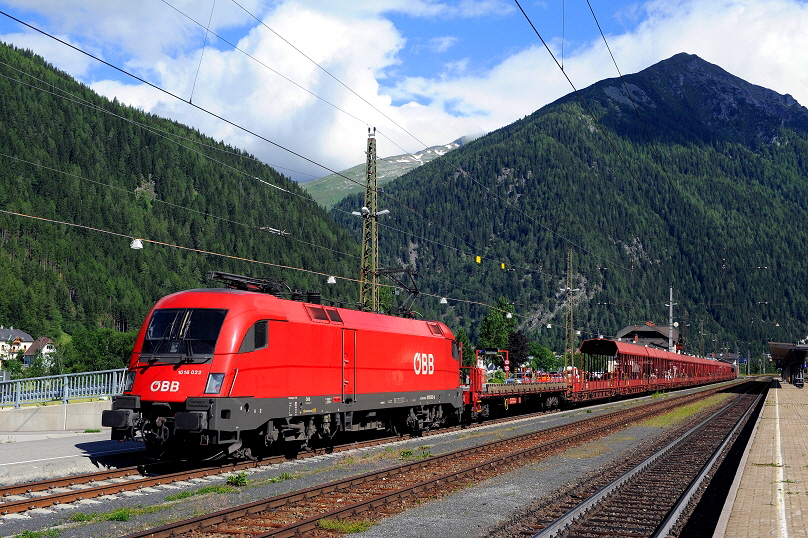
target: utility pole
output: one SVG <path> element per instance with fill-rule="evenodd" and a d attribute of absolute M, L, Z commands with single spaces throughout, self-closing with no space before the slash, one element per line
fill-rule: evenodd
<path fill-rule="evenodd" d="M 700 352 L 700 356 L 703 357 L 705 356 L 704 339 L 704 321 L 702 318 L 700 321 L 700 344 L 699 348 Z"/>
<path fill-rule="evenodd" d="M 676 303 L 673 302 L 673 289 L 671 285 L 670 289 L 669 308 L 669 325 L 668 338 L 669 342 L 668 349 L 669 352 L 675 352 L 675 347 L 673 343 L 673 307 Z"/>
<path fill-rule="evenodd" d="M 362 309 L 377 312 L 379 308 L 378 275 L 377 271 L 378 265 L 378 209 L 375 126 L 372 131 L 369 126 L 368 131 L 367 148 L 366 185 L 364 203 L 362 210 L 363 224 L 363 233 L 362 256 L 360 275 L 360 288 L 359 303 Z"/>
<path fill-rule="evenodd" d="M 566 294 L 565 334 L 565 347 L 564 356 L 565 376 L 567 373 L 567 358 L 569 352 L 570 362 L 574 362 L 575 333 L 574 324 L 573 305 L 574 299 L 573 292 L 578 290 L 572 290 L 572 248 L 569 246 L 567 254 L 567 278 L 565 290 Z"/>

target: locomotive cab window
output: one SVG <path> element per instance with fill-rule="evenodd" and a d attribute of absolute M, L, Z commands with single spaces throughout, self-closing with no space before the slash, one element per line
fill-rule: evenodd
<path fill-rule="evenodd" d="M 159 309 L 154 312 L 149 322 L 143 344 L 140 358 L 140 362 L 189 363 L 202 363 L 212 359 L 219 333 L 227 312 L 225 309 Z"/>
<path fill-rule="evenodd" d="M 239 353 L 244 353 L 266 348 L 268 345 L 268 322 L 264 320 L 255 323 L 247 332 L 242 342 Z"/>

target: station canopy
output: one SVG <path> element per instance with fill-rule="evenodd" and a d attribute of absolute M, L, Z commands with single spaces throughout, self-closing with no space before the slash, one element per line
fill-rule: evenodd
<path fill-rule="evenodd" d="M 769 346 L 772 360 L 780 367 L 785 368 L 792 364 L 801 364 L 805 362 L 808 354 L 808 345 L 802 344 L 797 344 L 774 342 L 769 342 Z"/>

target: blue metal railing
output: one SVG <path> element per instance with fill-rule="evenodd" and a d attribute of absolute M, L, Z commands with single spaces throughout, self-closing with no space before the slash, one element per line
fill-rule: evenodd
<path fill-rule="evenodd" d="M 110 370 L 13 380 L 0 382 L 0 408 L 11 406 L 18 408 L 24 404 L 38 404 L 56 401 L 66 404 L 71 400 L 115 395 L 122 393 L 126 369 Z"/>

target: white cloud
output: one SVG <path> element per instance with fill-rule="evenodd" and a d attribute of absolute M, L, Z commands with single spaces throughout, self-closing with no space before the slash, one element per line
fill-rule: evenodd
<path fill-rule="evenodd" d="M 32 50 L 54 66 L 78 78 L 86 76 L 97 64 L 95 60 L 41 34 L 28 33 L 0 34 L 0 40 L 21 49 Z M 60 34 L 59 38 L 68 43 L 72 44 L 69 37 Z"/>
<path fill-rule="evenodd" d="M 447 51 L 458 41 L 458 37 L 448 36 L 441 37 L 437 37 L 430 39 L 429 43 L 433 52 L 441 53 Z"/>
<path fill-rule="evenodd" d="M 623 74 L 636 72 L 680 52 L 695 54 L 750 82 L 770 88 L 781 93 L 790 93 L 802 104 L 808 104 L 808 71 L 804 65 L 804 51 L 808 45 L 808 34 L 799 30 L 808 26 L 808 8 L 804 3 L 791 0 L 654 0 L 643 5 L 647 16 L 635 30 L 621 35 L 608 37 L 611 49 Z M 397 101 L 417 96 L 420 101 L 430 103 L 423 109 L 434 115 L 431 132 L 436 132 L 442 126 L 464 129 L 472 119 L 488 131 L 509 123 L 573 91 L 544 48 L 537 44 L 514 54 L 480 76 L 459 75 L 429 78 L 412 77 L 397 84 L 389 90 Z M 618 75 L 602 40 L 597 38 L 565 58 L 565 70 L 578 89 L 600 80 Z M 469 116 L 444 122 L 452 111 L 465 113 Z M 446 131 L 446 140 L 452 136 Z"/>
<path fill-rule="evenodd" d="M 366 127 L 378 126 L 380 156 L 423 149 L 404 129 L 426 145 L 445 143 L 463 135 L 497 129 L 572 91 L 540 42 L 524 47 L 485 72 L 472 58 L 448 59 L 432 77 L 392 78 L 406 38 L 385 15 L 392 12 L 431 19 L 500 16 L 514 10 L 509 3 L 498 0 L 443 2 L 429 0 L 279 1 L 244 0 L 244 6 L 402 127 L 382 116 L 231 3 L 217 2 L 212 25 L 215 31 L 237 36 L 239 47 L 285 76 L 351 114 L 355 119 L 322 102 L 241 53 L 222 46 L 207 47 L 193 94 L 193 102 L 336 171 L 364 161 Z M 615 16 L 632 30 L 609 37 L 609 44 L 623 73 L 636 72 L 680 52 L 694 53 L 746 80 L 791 95 L 808 105 L 808 72 L 802 59 L 808 44 L 808 7 L 798 0 L 653 0 L 623 7 L 617 13 L 599 13 L 599 17 Z M 91 50 L 122 59 L 126 67 L 187 100 L 190 96 L 202 52 L 203 30 L 160 1 L 150 0 L 148 8 L 105 0 L 87 0 L 77 5 L 69 0 L 15 0 L 4 2 L 47 17 L 52 32 L 70 36 Z M 253 153 L 272 164 L 325 176 L 325 171 L 184 103 L 133 81 L 93 79 L 92 63 L 56 43 L 31 34 L 7 35 L 16 46 L 29 46 L 49 61 L 88 82 L 103 95 L 188 124 Z M 565 54 L 565 70 L 579 89 L 617 73 L 600 38 Z M 206 25 L 212 3 L 192 0 L 167 0 Z M 436 36 L 432 42 L 440 50 L 450 50 L 458 38 Z M 515 15 L 512 22 L 528 32 L 525 21 Z"/>

